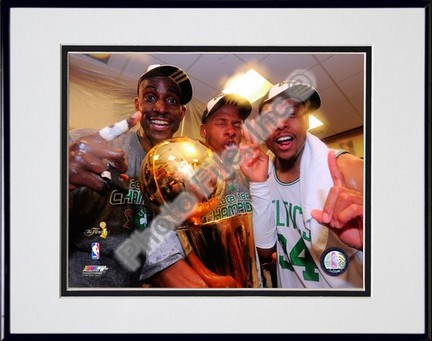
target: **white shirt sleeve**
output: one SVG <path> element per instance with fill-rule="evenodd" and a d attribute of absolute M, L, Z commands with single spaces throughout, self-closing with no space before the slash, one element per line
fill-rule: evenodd
<path fill-rule="evenodd" d="M 275 245 L 277 238 L 277 233 L 273 209 L 270 194 L 270 187 L 268 181 L 263 182 L 250 182 L 250 192 L 252 200 L 253 214 L 253 226 L 255 243 L 257 247 L 266 249 L 271 248 Z"/>

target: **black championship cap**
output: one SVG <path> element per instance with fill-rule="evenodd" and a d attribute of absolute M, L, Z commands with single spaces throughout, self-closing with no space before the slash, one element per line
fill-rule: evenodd
<path fill-rule="evenodd" d="M 192 98 L 192 86 L 188 76 L 182 69 L 176 66 L 172 65 L 157 64 L 153 64 L 148 67 L 146 72 L 139 78 L 137 85 L 137 92 L 139 91 L 139 87 L 142 81 L 147 78 L 160 76 L 164 76 L 168 77 L 174 81 L 178 85 L 181 92 L 181 104 L 187 104 Z"/>
<path fill-rule="evenodd" d="M 213 98 L 209 101 L 205 110 L 202 116 L 202 123 L 204 123 L 207 118 L 213 114 L 220 108 L 225 104 L 229 104 L 238 107 L 243 120 L 245 120 L 250 114 L 252 110 L 251 103 L 244 97 L 237 94 L 220 94 Z"/>
<path fill-rule="evenodd" d="M 301 83 L 297 81 L 293 81 L 287 80 L 272 86 L 265 96 L 263 98 L 259 106 L 259 111 L 261 111 L 263 105 L 267 102 L 280 95 L 297 100 L 303 102 L 310 102 L 309 112 L 315 111 L 320 107 L 321 101 L 320 97 L 318 93 L 315 88 L 310 85 L 305 83 Z"/>

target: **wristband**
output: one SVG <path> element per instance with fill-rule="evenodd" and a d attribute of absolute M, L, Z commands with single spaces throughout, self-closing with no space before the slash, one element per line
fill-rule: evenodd
<path fill-rule="evenodd" d="M 111 141 L 129 130 L 129 126 L 126 119 L 112 125 L 105 127 L 100 130 L 99 131 L 100 136 L 106 140 Z"/>

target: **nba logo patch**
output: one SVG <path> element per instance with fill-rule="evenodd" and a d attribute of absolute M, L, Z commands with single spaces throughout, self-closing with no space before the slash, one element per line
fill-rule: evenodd
<path fill-rule="evenodd" d="M 92 242 L 92 259 L 94 260 L 98 260 L 100 257 L 100 243 L 98 242 Z"/>

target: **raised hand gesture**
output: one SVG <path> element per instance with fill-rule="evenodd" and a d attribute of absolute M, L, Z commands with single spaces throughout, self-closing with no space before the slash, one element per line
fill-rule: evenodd
<path fill-rule="evenodd" d="M 243 141 L 240 145 L 240 160 L 239 164 L 240 168 L 245 176 L 252 182 L 262 182 L 267 179 L 268 171 L 268 167 L 269 157 L 263 150 L 257 139 L 253 137 L 253 136 L 247 129 L 243 129 Z M 252 121 L 248 121 L 248 127 L 254 129 L 256 122 Z"/>
<path fill-rule="evenodd" d="M 337 163 L 334 151 L 330 151 L 328 157 L 328 162 L 330 171 L 334 184 L 331 188 L 327 196 L 323 209 L 314 209 L 311 213 L 312 217 L 320 223 L 332 229 L 340 239 L 344 243 L 359 250 L 363 250 L 363 183 L 359 179 L 359 173 L 363 172 L 359 168 L 362 162 L 349 163 L 346 167 L 340 168 Z"/>

